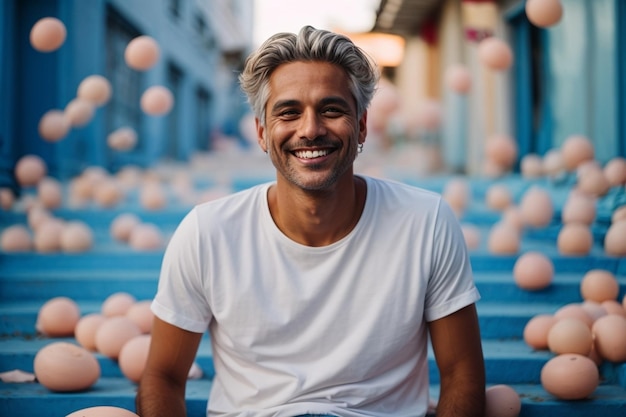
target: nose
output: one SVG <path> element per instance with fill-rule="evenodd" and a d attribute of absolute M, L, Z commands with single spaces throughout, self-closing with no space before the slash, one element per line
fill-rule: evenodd
<path fill-rule="evenodd" d="M 302 113 L 300 120 L 298 136 L 301 138 L 309 140 L 314 140 L 317 138 L 326 134 L 326 128 L 320 115 L 315 111 L 311 109 L 308 109 Z"/>

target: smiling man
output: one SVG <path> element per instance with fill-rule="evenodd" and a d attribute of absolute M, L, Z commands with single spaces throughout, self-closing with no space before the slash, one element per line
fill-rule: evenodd
<path fill-rule="evenodd" d="M 283 32 L 268 39 L 247 61 L 240 80 L 255 114 L 259 147 L 269 155 L 276 169 L 276 180 L 193 208 L 180 224 L 166 249 L 157 293 L 152 306 L 155 316 L 150 353 L 137 396 L 137 412 L 144 417 L 185 415 L 185 380 L 204 332 L 209 329 L 216 373 L 207 407 L 207 416 L 293 417 L 302 415 L 403 417 L 425 416 L 429 406 L 428 351 L 430 337 L 441 379 L 437 416 L 482 416 L 484 412 L 484 367 L 475 302 L 479 299 L 461 230 L 453 213 L 438 194 L 403 184 L 354 174 L 353 165 L 367 135 L 367 110 L 378 79 L 378 71 L 366 55 L 345 36 L 305 26 L 298 35 Z"/>

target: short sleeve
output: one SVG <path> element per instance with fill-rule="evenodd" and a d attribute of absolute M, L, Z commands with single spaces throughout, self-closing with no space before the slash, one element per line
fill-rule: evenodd
<path fill-rule="evenodd" d="M 444 199 L 440 199 L 438 207 L 432 239 L 432 262 L 425 304 L 425 320 L 432 321 L 444 317 L 479 300 L 480 296 L 474 282 L 470 259 L 460 225 L 454 213 Z"/>
<path fill-rule="evenodd" d="M 189 331 L 201 333 L 207 330 L 208 325 L 212 317 L 212 313 L 208 303 L 202 273 L 199 249 L 199 232 L 197 214 L 195 209 L 188 213 L 177 227 L 166 248 L 162 262 L 157 293 L 152 303 L 152 310 L 157 317 L 171 324 Z"/>

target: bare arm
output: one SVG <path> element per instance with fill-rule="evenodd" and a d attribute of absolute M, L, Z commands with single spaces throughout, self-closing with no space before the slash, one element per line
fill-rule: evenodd
<path fill-rule="evenodd" d="M 432 345 L 440 375 L 440 396 L 437 408 L 437 417 L 483 417 L 485 404 L 485 371 L 479 326 L 475 306 L 473 304 L 448 316 L 434 321 L 429 324 Z"/>
<path fill-rule="evenodd" d="M 143 417 L 186 417 L 185 396 L 185 389 L 189 370 L 195 358 L 202 334 L 186 331 L 165 322 L 155 317 L 152 332 L 152 339 L 147 363 L 140 382 L 136 398 L 136 405 L 137 413 Z"/>

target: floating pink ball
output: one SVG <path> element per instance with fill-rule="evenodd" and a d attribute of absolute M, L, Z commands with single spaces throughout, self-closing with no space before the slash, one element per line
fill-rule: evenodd
<path fill-rule="evenodd" d="M 459 94 L 466 94 L 471 90 L 472 80 L 471 73 L 465 65 L 457 64 L 458 65 L 453 65 L 447 68 L 444 75 L 446 84 L 450 90 L 455 92 Z"/>
<path fill-rule="evenodd" d="M 548 333 L 548 347 L 550 351 L 556 354 L 574 353 L 586 356 L 591 352 L 593 341 L 593 336 L 590 328 L 588 324 L 576 318 L 562 318 L 552 325 Z"/>
<path fill-rule="evenodd" d="M 471 193 L 468 181 L 463 178 L 454 178 L 447 181 L 442 192 L 442 196 L 443 198 L 457 214 L 462 213 L 468 204 L 471 197 Z"/>
<path fill-rule="evenodd" d="M 138 325 L 143 334 L 151 333 L 154 315 L 151 309 L 152 300 L 143 300 L 135 303 L 126 311 L 126 316 Z"/>
<path fill-rule="evenodd" d="M 110 233 L 112 237 L 116 240 L 123 242 L 128 242 L 130 235 L 132 231 L 135 226 L 141 223 L 141 222 L 138 216 L 132 213 L 121 213 L 115 217 L 111 223 L 110 228 Z"/>
<path fill-rule="evenodd" d="M 598 368 L 595 362 L 588 357 L 578 354 L 561 354 L 550 359 L 542 368 L 540 376 L 541 384 L 547 392 L 562 400 L 579 400 L 587 398 L 595 391 L 600 382 L 600 377 Z"/>
<path fill-rule="evenodd" d="M 22 252 L 31 251 L 33 248 L 33 240 L 27 227 L 20 224 L 15 224 L 4 229 L 0 235 L 0 249 L 5 252 Z"/>
<path fill-rule="evenodd" d="M 519 395 L 511 386 L 503 384 L 499 384 L 488 387 L 485 392 L 485 417 L 518 417 L 521 410 L 521 399 Z"/>
<path fill-rule="evenodd" d="M 562 152 L 558 149 L 552 149 L 544 154 L 543 159 L 543 170 L 544 174 L 548 176 L 553 178 L 558 177 L 565 172 L 565 164 L 563 158 Z"/>
<path fill-rule="evenodd" d="M 3 210 L 8 211 L 14 206 L 15 200 L 15 194 L 10 188 L 6 187 L 0 187 L 0 209 Z"/>
<path fill-rule="evenodd" d="M 143 35 L 135 38 L 129 42 L 125 50 L 124 57 L 128 66 L 136 70 L 143 71 L 147 70 L 154 66 L 158 60 L 160 55 L 160 49 L 158 43 L 151 37 Z"/>
<path fill-rule="evenodd" d="M 38 132 L 42 139 L 51 142 L 56 142 L 66 137 L 71 127 L 70 121 L 64 112 L 60 110 L 53 109 L 46 112 L 41 118 L 38 127 Z"/>
<path fill-rule="evenodd" d="M 115 179 L 108 178 L 98 182 L 98 186 L 93 191 L 93 198 L 96 203 L 102 207 L 109 208 L 113 207 L 120 203 L 124 197 L 124 193 L 122 189 Z"/>
<path fill-rule="evenodd" d="M 558 320 L 569 318 L 574 318 L 584 322 L 590 329 L 594 321 L 586 308 L 580 303 L 569 303 L 561 307 L 554 313 L 554 317 Z"/>
<path fill-rule="evenodd" d="M 618 296 L 620 288 L 617 280 L 613 273 L 609 271 L 600 269 L 592 269 L 586 273 L 581 281 L 580 288 L 581 295 L 584 300 L 593 301 L 600 303 L 609 300 L 616 300 Z"/>
<path fill-rule="evenodd" d="M 143 334 L 135 337 L 125 343 L 120 352 L 118 362 L 121 371 L 124 376 L 134 383 L 138 383 L 140 380 L 146 365 L 151 341 L 151 335 L 147 334 Z"/>
<path fill-rule="evenodd" d="M 488 37 L 481 41 L 478 46 L 478 52 L 479 58 L 483 65 L 493 70 L 501 71 L 509 69 L 511 67 L 513 60 L 513 54 L 509 45 L 501 39 L 494 37 Z"/>
<path fill-rule="evenodd" d="M 503 212 L 501 221 L 510 225 L 521 233 L 525 225 L 523 217 L 520 209 L 517 206 L 509 205 Z"/>
<path fill-rule="evenodd" d="M 619 222 L 612 223 L 609 227 L 604 238 L 604 248 L 606 253 L 613 256 L 617 256 L 621 257 L 626 256 L 626 221 L 617 221 Z"/>
<path fill-rule="evenodd" d="M 167 204 L 167 196 L 164 187 L 160 184 L 155 182 L 153 183 L 148 183 L 141 188 L 140 193 L 140 203 L 142 207 L 148 210 L 159 210 L 164 208 Z"/>
<path fill-rule="evenodd" d="M 561 228 L 557 237 L 557 247 L 559 252 L 564 255 L 581 256 L 588 255 L 592 249 L 593 243 L 593 236 L 591 231 L 589 225 L 578 223 L 566 223 Z"/>
<path fill-rule="evenodd" d="M 596 198 L 582 194 L 571 194 L 566 201 L 561 212 L 561 218 L 563 223 L 580 223 L 590 225 L 595 221 L 597 212 L 596 205 Z"/>
<path fill-rule="evenodd" d="M 78 410 L 66 416 L 67 417 L 139 417 L 138 415 L 126 409 L 118 407 L 112 406 L 94 406 Z"/>
<path fill-rule="evenodd" d="M 52 17 L 45 17 L 37 21 L 31 29 L 30 34 L 30 45 L 36 50 L 40 52 L 51 52 L 56 50 L 62 46 L 65 41 L 67 33 L 66 27 L 59 19 Z"/>
<path fill-rule="evenodd" d="M 64 222 L 55 218 L 51 218 L 43 221 L 41 225 L 35 230 L 34 239 L 34 247 L 37 252 L 44 253 L 49 253 L 61 251 L 61 238 L 64 228 Z"/>
<path fill-rule="evenodd" d="M 605 177 L 611 186 L 618 186 L 626 184 L 626 159 L 622 157 L 614 157 L 606 164 L 603 170 Z"/>
<path fill-rule="evenodd" d="M 487 189 L 486 198 L 486 203 L 488 207 L 494 210 L 499 211 L 503 211 L 512 204 L 512 196 L 510 191 L 508 187 L 502 184 L 493 184 Z"/>
<path fill-rule="evenodd" d="M 98 361 L 92 353 L 81 347 L 72 343 L 57 341 L 49 344 L 39 350 L 35 356 L 33 365 L 35 374 L 39 383 L 52 391 L 61 392 L 73 392 L 86 390 L 94 384 L 99 378 L 101 374 L 101 369 Z"/>
<path fill-rule="evenodd" d="M 501 254 L 510 255 L 518 253 L 520 245 L 520 234 L 516 228 L 504 222 L 500 222 L 493 225 L 489 233 L 488 244 L 489 252 L 493 254 Z"/>
<path fill-rule="evenodd" d="M 111 133 L 107 137 L 107 145 L 112 149 L 120 151 L 125 151 L 130 150 L 134 148 L 137 142 L 137 134 L 135 130 L 131 128 L 127 127 L 123 127 L 117 129 Z"/>
<path fill-rule="evenodd" d="M 485 154 L 486 158 L 494 162 L 498 165 L 508 170 L 515 164 L 518 153 L 518 148 L 514 139 L 510 136 L 506 134 L 497 134 L 487 138 L 485 145 Z"/>
<path fill-rule="evenodd" d="M 140 103 L 141 108 L 146 114 L 154 116 L 161 116 L 170 112 L 174 104 L 174 99 L 173 95 L 169 89 L 163 86 L 156 85 L 148 88 L 141 96 Z"/>
<path fill-rule="evenodd" d="M 527 252 L 519 257 L 515 263 L 513 271 L 514 279 L 518 287 L 527 290 L 533 291 L 547 288 L 552 282 L 554 274 L 554 266 L 550 258 L 540 252 Z"/>
<path fill-rule="evenodd" d="M 92 248 L 94 239 L 91 227 L 83 221 L 73 220 L 66 223 L 60 237 L 61 250 L 65 252 L 74 253 L 86 252 Z"/>
<path fill-rule="evenodd" d="M 525 7 L 525 11 L 529 21 L 535 26 L 545 28 L 550 27 L 558 23 L 561 19 L 563 12 L 563 8 L 560 0 L 527 0 Z"/>
<path fill-rule="evenodd" d="M 50 337 L 64 337 L 73 336 L 75 327 L 80 318 L 80 309 L 77 303 L 73 299 L 66 297 L 60 296 L 49 299 L 39 308 L 36 324 L 36 329 L 43 334 Z"/>
<path fill-rule="evenodd" d="M 585 173 L 578 176 L 578 181 L 577 186 L 579 190 L 590 196 L 597 197 L 601 197 L 605 195 L 609 192 L 611 186 L 609 182 L 606 178 L 603 171 L 598 168 L 585 169 Z"/>
<path fill-rule="evenodd" d="M 126 343 L 133 338 L 140 335 L 141 331 L 137 325 L 125 316 L 114 316 L 106 319 L 98 328 L 95 337 L 95 344 L 98 352 L 111 359 L 117 360 L 121 350 Z"/>
<path fill-rule="evenodd" d="M 112 88 L 110 82 L 104 77 L 100 75 L 92 75 L 83 79 L 79 85 L 77 92 L 77 97 L 91 102 L 94 106 L 98 107 L 102 106 L 108 102 L 112 94 Z"/>
<path fill-rule="evenodd" d="M 129 245 L 133 248 L 137 250 L 147 251 L 152 250 L 157 250 L 162 248 L 164 244 L 164 238 L 159 228 L 155 225 L 151 223 L 141 223 L 134 227 L 129 238 Z"/>
<path fill-rule="evenodd" d="M 523 177 L 529 179 L 533 179 L 542 177 L 544 173 L 543 170 L 543 163 L 542 159 L 539 155 L 535 154 L 527 154 L 522 157 L 520 163 L 520 170 Z"/>
<path fill-rule="evenodd" d="M 626 317 L 616 314 L 609 314 L 595 321 L 592 327 L 592 331 L 595 338 L 594 345 L 598 354 L 604 359 L 616 363 L 626 362 Z"/>
<path fill-rule="evenodd" d="M 554 316 L 547 314 L 540 314 L 532 317 L 527 323 L 524 328 L 523 335 L 524 341 L 531 347 L 538 350 L 544 350 L 548 349 L 548 335 L 550 328 L 558 321 Z"/>
<path fill-rule="evenodd" d="M 81 98 L 75 98 L 68 103 L 64 110 L 65 115 L 72 127 L 82 127 L 88 124 L 92 119 L 95 112 L 95 106 L 91 101 Z"/>
<path fill-rule="evenodd" d="M 593 160 L 595 154 L 594 147 L 590 140 L 586 137 L 581 135 L 572 135 L 567 137 L 561 146 L 561 152 L 563 159 L 565 169 L 569 171 L 575 171 L 582 163 Z"/>
<path fill-rule="evenodd" d="M 542 228 L 548 226 L 552 221 L 554 214 L 554 208 L 550 194 L 544 189 L 537 186 L 533 186 L 525 192 L 522 196 L 519 206 L 525 225 L 531 226 L 537 228 Z"/>
<path fill-rule="evenodd" d="M 75 327 L 74 331 L 74 335 L 78 343 L 86 349 L 90 351 L 96 351 L 95 336 L 98 328 L 106 319 L 104 316 L 98 313 L 90 313 L 80 318 Z"/>
<path fill-rule="evenodd" d="M 479 229 L 475 226 L 470 224 L 462 224 L 461 228 L 467 248 L 470 250 L 476 250 L 480 245 L 481 237 L 481 233 Z"/>
<path fill-rule="evenodd" d="M 39 202 L 47 209 L 55 209 L 61 207 L 63 200 L 62 184 L 57 179 L 50 177 L 44 177 L 37 185 L 37 194 Z"/>
<path fill-rule="evenodd" d="M 133 306 L 136 301 L 135 297 L 131 294 L 123 291 L 121 292 L 117 292 L 110 295 L 105 299 L 102 305 L 101 310 L 102 314 L 106 317 L 125 316 L 129 309 Z"/>

